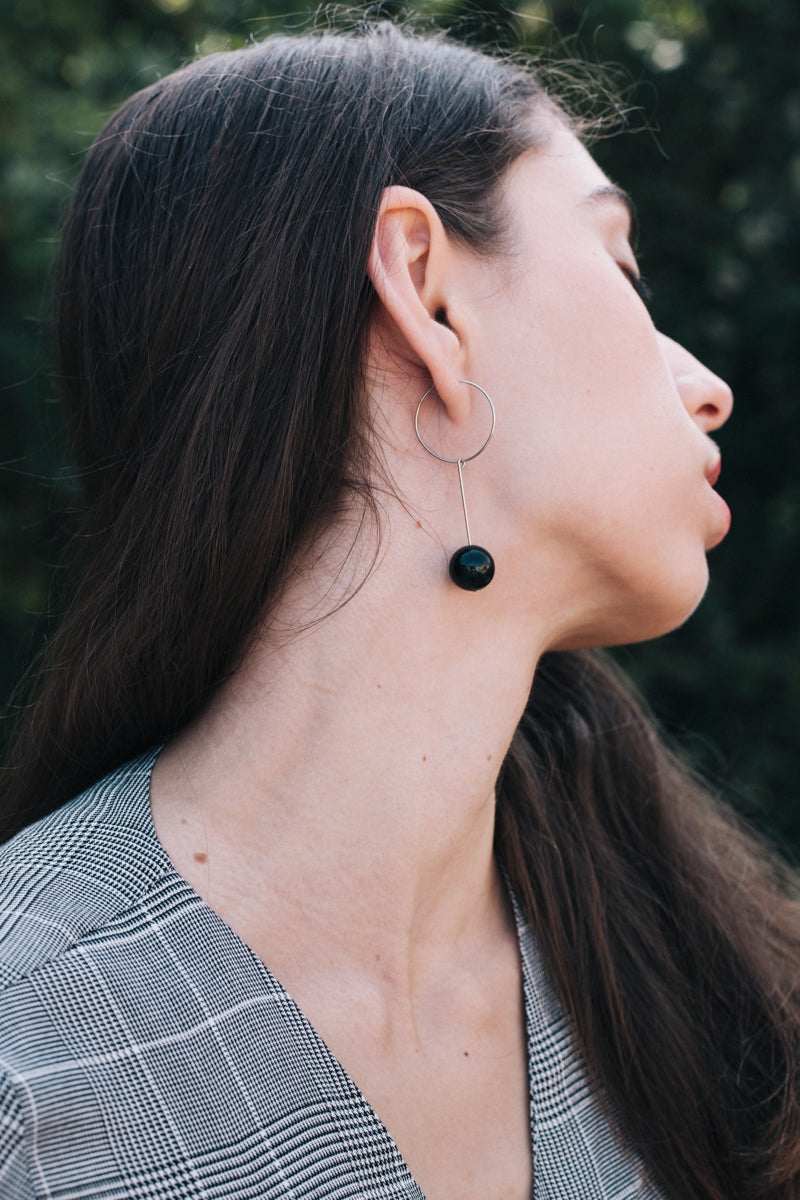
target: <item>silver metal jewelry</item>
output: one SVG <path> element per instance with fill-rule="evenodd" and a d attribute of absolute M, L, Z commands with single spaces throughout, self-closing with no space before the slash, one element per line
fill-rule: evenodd
<path fill-rule="evenodd" d="M 454 553 L 449 562 L 449 573 L 453 582 L 463 590 L 474 591 L 480 590 L 488 585 L 494 576 L 495 566 L 492 556 L 484 548 L 472 544 L 463 479 L 463 469 L 465 464 L 477 458 L 488 446 L 495 431 L 496 413 L 492 400 L 484 389 L 471 381 L 461 380 L 459 382 L 476 389 L 482 394 L 490 406 L 492 421 L 490 432 L 484 442 L 474 454 L 455 458 L 448 458 L 437 453 L 424 441 L 419 428 L 419 416 L 423 403 L 436 388 L 432 385 L 419 400 L 414 419 L 415 431 L 420 443 L 427 452 L 441 462 L 457 465 L 461 497 L 467 537 L 467 544 Z"/>

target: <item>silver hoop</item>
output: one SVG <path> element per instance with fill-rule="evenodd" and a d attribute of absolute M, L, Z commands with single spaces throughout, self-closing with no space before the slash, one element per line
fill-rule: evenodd
<path fill-rule="evenodd" d="M 478 451 L 467 457 L 447 458 L 438 454 L 430 448 L 422 438 L 419 428 L 418 419 L 423 403 L 435 389 L 435 385 L 431 386 L 424 394 L 418 404 L 415 415 L 415 431 L 420 443 L 426 451 L 439 461 L 451 464 L 458 464 L 462 466 L 478 457 L 486 448 L 491 440 L 495 430 L 496 416 L 494 405 L 488 393 L 480 386 L 470 381 L 464 380 L 458 381 L 476 389 L 484 396 L 490 407 L 492 416 L 492 425 L 487 438 Z"/>

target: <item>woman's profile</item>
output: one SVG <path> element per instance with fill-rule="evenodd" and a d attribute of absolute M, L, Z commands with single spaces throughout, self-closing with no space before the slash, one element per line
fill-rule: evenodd
<path fill-rule="evenodd" d="M 596 650 L 665 634 L 688 618 L 707 587 L 707 553 L 729 529 L 713 435 L 731 415 L 729 387 L 652 325 L 634 253 L 632 201 L 593 161 L 574 122 L 535 72 L 445 41 L 378 24 L 353 33 L 279 37 L 196 61 L 133 96 L 110 119 L 88 153 L 65 227 L 56 289 L 60 380 L 85 494 L 70 603 L 43 657 L 9 757 L 0 870 L 0 1193 L 25 1197 L 427 1197 L 432 1200 L 768 1198 L 800 1196 L 800 921 L 782 870 L 668 751 L 639 701 Z"/>

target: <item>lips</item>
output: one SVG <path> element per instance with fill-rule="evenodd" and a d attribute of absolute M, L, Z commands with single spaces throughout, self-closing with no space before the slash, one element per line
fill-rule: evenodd
<path fill-rule="evenodd" d="M 719 525 L 705 549 L 709 550 L 721 542 L 730 528 L 731 518 L 730 509 L 722 497 L 717 492 L 713 492 L 714 502 L 718 510 Z M 718 454 L 705 470 L 705 477 L 712 490 L 720 477 L 721 469 L 721 459 Z"/>
<path fill-rule="evenodd" d="M 713 463 L 707 468 L 705 474 L 707 480 L 711 487 L 715 486 L 720 476 L 721 470 L 721 458 L 717 457 Z"/>

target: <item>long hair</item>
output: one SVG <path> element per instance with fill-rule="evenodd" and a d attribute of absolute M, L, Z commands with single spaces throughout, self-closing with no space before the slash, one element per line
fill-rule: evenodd
<path fill-rule="evenodd" d="M 110 119 L 89 153 L 65 228 L 57 289 L 60 378 L 85 494 L 70 604 L 37 669 L 8 763 L 4 834 L 44 814 L 110 770 L 183 727 L 239 664 L 258 625 L 275 607 L 300 548 L 354 496 L 369 504 L 363 370 L 373 292 L 365 270 L 381 192 L 389 184 L 406 184 L 429 197 L 450 234 L 486 254 L 503 236 L 496 188 L 510 162 L 536 143 L 536 111 L 552 103 L 533 73 L 438 39 L 415 38 L 381 25 L 356 34 L 279 38 L 198 61 L 137 94 Z M 800 1177 L 800 933 L 781 873 L 667 754 L 642 709 L 592 654 L 546 655 L 500 777 L 496 841 L 611 1117 L 674 1196 L 735 1199 L 797 1196 Z"/>

